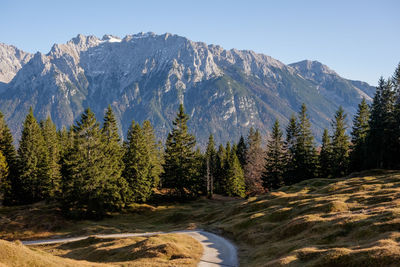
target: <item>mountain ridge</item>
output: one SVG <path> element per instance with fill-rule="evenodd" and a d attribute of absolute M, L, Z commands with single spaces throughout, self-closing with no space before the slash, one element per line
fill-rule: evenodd
<path fill-rule="evenodd" d="M 50 115 L 59 128 L 63 126 L 72 124 L 86 107 L 91 107 L 100 120 L 107 105 L 111 104 L 116 114 L 122 133 L 126 133 L 132 119 L 140 122 L 147 118 L 154 124 L 158 138 L 165 139 L 179 104 L 184 103 L 187 113 L 192 116 L 188 126 L 199 138 L 199 144 L 204 145 L 210 132 L 216 136 L 217 143 L 235 140 L 253 126 L 267 133 L 275 119 L 279 119 L 284 126 L 292 113 L 297 111 L 302 102 L 306 103 L 309 108 L 314 133 L 319 136 L 323 127 L 328 127 L 334 111 L 340 103 L 351 116 L 355 113 L 356 105 L 364 97 L 371 99 L 374 89 L 366 83 L 344 79 L 319 62 L 306 64 L 299 62 L 287 65 L 269 56 L 248 50 L 224 49 L 220 46 L 193 41 L 181 36 L 167 33 L 160 35 L 152 33 L 138 33 L 121 38 L 111 35 L 104 35 L 101 39 L 95 36 L 78 35 L 64 44 L 54 44 L 47 54 L 36 53 L 17 71 L 12 79 L 4 85 L 3 92 L 0 96 L 0 110 L 7 111 L 4 115 L 17 139 L 21 130 L 21 125 L 29 106 L 33 106 L 35 114 L 40 120 Z"/>

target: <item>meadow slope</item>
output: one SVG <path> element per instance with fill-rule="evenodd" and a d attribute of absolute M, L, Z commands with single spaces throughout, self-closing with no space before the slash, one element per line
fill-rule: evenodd
<path fill-rule="evenodd" d="M 37 239 L 54 235 L 63 236 L 75 236 L 99 233 L 141 232 L 201 228 L 215 232 L 232 240 L 238 245 L 241 266 L 396 266 L 400 260 L 400 171 L 381 171 L 377 170 L 356 174 L 348 177 L 333 179 L 312 179 L 291 186 L 287 186 L 265 195 L 246 199 L 223 199 L 211 200 L 203 199 L 183 204 L 133 205 L 128 208 L 125 213 L 116 214 L 101 221 L 76 221 L 64 220 L 55 205 L 36 204 L 31 206 L 4 208 L 0 208 L 0 237 L 4 239 Z"/>

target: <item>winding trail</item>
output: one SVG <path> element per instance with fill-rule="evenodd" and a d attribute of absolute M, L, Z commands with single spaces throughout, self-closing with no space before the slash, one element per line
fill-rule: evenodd
<path fill-rule="evenodd" d="M 201 267 L 213 267 L 217 266 L 226 267 L 238 267 L 237 249 L 230 241 L 222 237 L 212 233 L 201 230 L 180 230 L 182 231 L 164 232 L 134 233 L 112 234 L 84 236 L 67 238 L 55 239 L 50 239 L 30 241 L 23 241 L 23 245 L 40 245 L 72 242 L 82 240 L 90 237 L 105 238 L 125 238 L 139 236 L 151 236 L 153 235 L 170 233 L 185 234 L 192 237 L 202 244 L 204 250 L 198 266 Z"/>

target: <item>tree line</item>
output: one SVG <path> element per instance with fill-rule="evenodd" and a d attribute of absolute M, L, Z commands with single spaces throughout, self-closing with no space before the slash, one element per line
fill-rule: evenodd
<path fill-rule="evenodd" d="M 259 130 L 251 128 L 245 139 L 242 135 L 237 143 L 216 146 L 211 134 L 204 154 L 197 148 L 195 136 L 189 133 L 187 125 L 189 118 L 181 104 L 164 147 L 156 138 L 151 123 L 145 120 L 141 125 L 133 120 L 126 139 L 123 143 L 118 133 L 118 126 L 111 107 L 107 107 L 101 127 L 91 109 L 86 109 L 74 126 L 57 130 L 50 117 L 40 123 L 36 119 L 31 108 L 25 119 L 18 149 L 13 146 L 13 137 L 0 112 L 0 185 L 4 205 L 27 204 L 45 200 L 58 202 L 65 213 L 72 216 L 102 217 L 107 211 L 118 211 L 132 203 L 142 203 L 150 200 L 155 188 L 163 188 L 177 200 L 192 199 L 202 194 L 210 196 L 215 193 L 237 197 L 261 193 L 316 177 L 337 177 L 346 175 L 351 172 L 374 168 L 400 168 L 400 89 L 400 63 L 393 76 L 386 80 L 380 79 L 372 104 L 368 105 L 364 98 L 358 106 L 350 136 L 347 133 L 347 116 L 340 106 L 332 120 L 331 131 L 324 129 L 321 147 L 316 147 L 306 106 L 302 105 L 297 115 L 292 114 L 284 134 L 277 119 L 263 147 L 263 138 Z"/>

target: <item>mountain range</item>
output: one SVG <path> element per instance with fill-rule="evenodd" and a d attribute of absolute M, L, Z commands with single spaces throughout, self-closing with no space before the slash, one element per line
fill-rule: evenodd
<path fill-rule="evenodd" d="M 34 109 L 35 116 L 40 120 L 50 116 L 58 128 L 73 125 L 85 108 L 90 107 L 101 121 L 107 106 L 111 105 L 116 115 L 122 134 L 126 133 L 133 120 L 140 122 L 148 118 L 154 126 L 158 137 L 164 141 L 181 102 L 190 116 L 189 129 L 198 138 L 199 145 L 204 146 L 210 133 L 214 134 L 217 143 L 238 140 L 241 134 L 246 135 L 250 127 L 259 128 L 264 135 L 269 131 L 275 119 L 279 119 L 283 128 L 292 114 L 297 112 L 303 102 L 307 105 L 315 137 L 320 140 L 323 128 L 329 128 L 335 111 L 341 105 L 348 114 L 349 125 L 361 98 L 371 101 L 376 88 L 364 82 L 345 79 L 318 61 L 307 60 L 287 65 L 269 56 L 247 50 L 225 49 L 217 45 L 208 45 L 202 42 L 195 42 L 181 36 L 170 34 L 139 33 L 121 38 L 109 34 L 102 37 L 79 35 L 64 44 L 55 44 L 47 54 L 38 53 L 30 54 L 10 45 L 0 44 L 0 107 L 16 139 L 20 137 L 22 123 L 30 107 Z"/>

